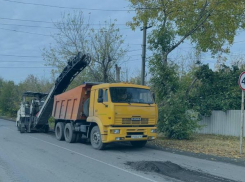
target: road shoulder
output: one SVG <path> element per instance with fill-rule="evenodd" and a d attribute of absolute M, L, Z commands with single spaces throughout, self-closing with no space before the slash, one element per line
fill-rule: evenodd
<path fill-rule="evenodd" d="M 211 161 L 214 161 L 227 163 L 239 166 L 245 167 L 245 160 L 243 159 L 239 159 L 233 158 L 223 157 L 212 155 L 204 154 L 200 153 L 196 153 L 180 150 L 175 149 L 171 148 L 167 148 L 154 145 L 150 143 L 149 143 L 145 146 L 148 148 L 149 148 L 162 151 L 171 153 L 176 154 L 188 156 Z"/>

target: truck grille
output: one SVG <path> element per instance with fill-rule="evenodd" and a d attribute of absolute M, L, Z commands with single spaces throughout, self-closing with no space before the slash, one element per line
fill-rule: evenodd
<path fill-rule="evenodd" d="M 127 132 L 127 135 L 144 135 L 144 132 Z"/>
<path fill-rule="evenodd" d="M 122 118 L 122 124 L 148 124 L 148 118 L 141 118 L 141 121 L 131 121 L 131 118 Z"/>

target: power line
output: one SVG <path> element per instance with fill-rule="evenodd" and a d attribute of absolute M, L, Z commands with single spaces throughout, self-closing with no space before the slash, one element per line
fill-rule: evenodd
<path fill-rule="evenodd" d="M 12 24 L 0 23 L 0 25 L 14 26 L 28 27 L 39 28 L 44 28 L 55 29 L 59 29 L 55 27 L 45 27 L 41 26 L 29 25 L 24 25 L 16 24 Z"/>
<path fill-rule="evenodd" d="M 132 50 L 126 52 L 130 52 L 139 51 L 143 49 L 136 49 L 138 50 Z"/>
<path fill-rule="evenodd" d="M 96 11 L 121 11 L 125 12 L 132 11 L 136 11 L 134 10 L 130 10 L 114 9 L 95 9 L 85 8 L 71 7 L 59 6 L 51 5 L 43 4 L 35 3 L 23 2 L 11 0 L 1 0 L 4 1 L 14 3 L 22 4 L 31 5 L 39 6 L 48 7 L 54 8 L 67 9 L 83 10 Z"/>
<path fill-rule="evenodd" d="M 52 36 L 50 35 L 42 34 L 29 32 L 17 30 L 10 29 L 0 28 L 0 29 L 10 31 L 23 33 L 30 34 L 38 35 L 45 36 Z"/>
<path fill-rule="evenodd" d="M 0 54 L 0 56 L 8 57 L 12 57 L 25 58 L 41 58 L 42 60 L 42 57 L 40 56 L 34 56 L 22 55 L 18 55 L 4 54 Z M 40 62 L 44 62 L 44 60 L 42 61 L 27 61 L 23 60 L 25 61 L 0 61 L 1 62 L 38 62 L 36 63 Z M 136 50 L 129 51 L 127 52 L 132 52 L 142 50 L 140 49 Z M 138 54 L 139 55 L 131 55 L 134 56 L 142 56 Z"/>
<path fill-rule="evenodd" d="M 51 35 L 36 33 L 23 31 L 19 30 L 9 29 L 4 28 L 0 28 L 0 29 L 8 31 L 17 32 L 23 33 L 36 35 L 47 36 L 51 37 Z M 122 28 L 125 29 L 131 29 L 129 28 Z M 101 30 L 99 29 L 93 29 L 96 30 Z"/>
<path fill-rule="evenodd" d="M 54 29 L 59 30 L 59 28 L 55 27 L 40 26 L 27 25 L 13 24 L 0 23 L 0 25 L 13 26 L 27 27 L 36 28 L 43 28 Z M 120 28 L 120 30 L 123 30 L 130 29 L 132 28 Z M 102 30 L 100 29 L 94 29 L 93 27 L 93 30 Z"/>
<path fill-rule="evenodd" d="M 43 58 L 41 56 L 37 56 L 25 55 L 20 55 L 6 54 L 0 54 L 0 56 L 13 57 L 25 57 L 29 58 L 27 57 L 32 58 Z M 132 52 L 141 50 L 142 49 L 138 49 L 136 50 L 130 50 L 126 52 Z M 32 62 L 36 62 L 38 61 L 34 61 Z M 137 55 L 132 55 L 135 56 Z M 20 62 L 22 62 L 21 60 Z M 24 60 L 23 62 L 25 62 Z"/>
<path fill-rule="evenodd" d="M 19 55 L 5 54 L 0 54 L 0 56 L 14 57 L 24 57 L 37 58 L 42 58 L 39 56 L 33 56 L 23 55 Z"/>
<path fill-rule="evenodd" d="M 22 21 L 29 22 L 42 23 L 52 23 L 53 25 L 54 22 L 43 21 L 39 20 L 41 21 L 37 20 L 32 20 L 20 19 L 6 18 L 0 17 L 0 19 L 8 20 L 15 21 Z"/>
<path fill-rule="evenodd" d="M 0 17 L 0 19 L 14 21 L 22 21 L 27 22 L 42 23 L 57 24 L 63 24 L 60 22 L 53 22 L 47 21 L 37 20 L 33 20 L 21 19 L 7 18 Z M 103 24 L 99 23 L 95 24 L 93 23 L 91 24 L 83 24 L 86 25 L 108 25 L 104 23 Z M 115 25 L 122 25 L 126 26 L 126 24 L 120 24 L 112 23 Z"/>
<path fill-rule="evenodd" d="M 135 61 L 140 61 L 142 59 L 135 59 L 131 60 L 132 59 L 124 61 L 123 61 L 120 63 L 118 64 L 121 65 L 124 63 Z"/>
<path fill-rule="evenodd" d="M 138 55 L 127 55 L 130 57 L 137 56 L 141 56 L 141 54 L 136 54 Z"/>
<path fill-rule="evenodd" d="M 243 41 L 239 41 L 233 42 L 233 44 L 238 43 L 245 42 L 245 40 L 241 40 Z"/>
<path fill-rule="evenodd" d="M 22 68 L 46 68 L 44 69 L 48 68 L 50 69 L 53 68 L 57 68 L 55 67 L 0 67 L 1 68 L 19 68 L 17 69 Z"/>
<path fill-rule="evenodd" d="M 19 62 L 23 63 L 26 62 L 30 62 L 41 63 L 45 61 L 0 61 L 0 63 L 4 63 L 4 62 L 8 63 Z"/>
<path fill-rule="evenodd" d="M 143 45 L 141 44 L 131 44 L 130 42 L 130 45 Z"/>

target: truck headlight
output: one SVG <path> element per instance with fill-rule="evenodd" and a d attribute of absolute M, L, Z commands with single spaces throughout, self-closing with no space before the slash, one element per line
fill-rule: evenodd
<path fill-rule="evenodd" d="M 120 132 L 120 130 L 118 129 L 112 130 L 112 133 L 115 134 L 119 134 Z"/>
<path fill-rule="evenodd" d="M 155 129 L 151 129 L 151 133 L 156 133 L 157 130 Z"/>

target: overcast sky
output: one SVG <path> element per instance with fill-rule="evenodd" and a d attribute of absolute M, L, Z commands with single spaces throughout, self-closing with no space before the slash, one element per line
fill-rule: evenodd
<path fill-rule="evenodd" d="M 124 24 L 131 20 L 135 12 L 128 13 L 127 11 L 109 11 L 112 10 L 128 10 L 129 2 L 125 0 L 55 0 L 0 0 L 0 77 L 1 77 L 7 80 L 12 80 L 18 83 L 26 78 L 30 74 L 40 77 L 50 78 L 50 74 L 51 68 L 45 67 L 45 63 L 41 57 L 43 48 L 48 46 L 53 43 L 53 39 L 49 36 L 57 31 L 51 22 L 55 22 L 59 21 L 63 12 L 70 12 L 75 11 L 71 8 L 81 8 L 86 18 L 90 16 L 90 23 L 93 24 L 98 24 L 102 22 L 117 19 L 117 25 L 120 29 L 121 33 L 125 36 L 125 47 L 129 46 L 130 51 L 127 55 L 131 58 L 127 63 L 123 63 L 122 66 L 128 66 L 131 74 L 135 75 L 141 68 L 141 55 L 142 33 L 139 28 L 135 31 L 133 31 Z M 232 46 L 231 51 L 232 56 L 239 55 L 243 55 L 243 49 L 245 42 L 245 34 L 243 31 L 239 31 L 239 35 L 235 39 L 235 44 Z M 191 50 L 192 45 L 187 41 L 170 54 L 170 57 L 175 58 L 188 54 Z M 208 53 L 206 53 L 201 55 L 203 63 L 209 63 L 211 68 L 214 66 L 215 62 Z M 39 3 L 50 6 L 45 6 L 26 4 L 25 3 Z M 151 53 L 148 51 L 146 56 L 150 56 Z M 97 25 L 93 25 L 95 29 Z M 52 6 L 59 6 L 60 8 Z"/>

